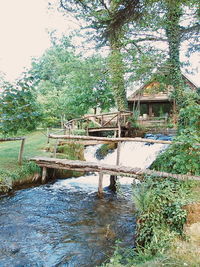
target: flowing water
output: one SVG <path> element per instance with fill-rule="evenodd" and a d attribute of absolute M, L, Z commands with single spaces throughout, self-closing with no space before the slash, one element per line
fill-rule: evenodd
<path fill-rule="evenodd" d="M 120 194 L 114 194 L 105 189 L 105 197 L 102 199 L 97 198 L 96 194 L 98 181 L 98 175 L 92 174 L 83 177 L 58 180 L 52 183 L 18 191 L 9 196 L 0 198 L 0 267 L 10 267 L 14 266 L 18 267 L 29 266 L 68 266 L 72 267 L 85 266 L 98 266 L 110 256 L 113 251 L 113 246 L 116 240 L 121 240 L 121 246 L 134 246 L 134 233 L 135 227 L 134 208 L 131 198 L 131 185 L 132 179 L 128 178 L 119 179 L 122 185 Z M 158 153 L 166 147 L 163 145 L 146 145 L 142 143 L 124 143 L 122 146 L 122 151 L 120 164 L 129 166 L 148 167 L 155 158 Z M 95 153 L 98 146 L 87 148 L 85 154 L 86 160 L 95 161 Z M 116 158 L 115 151 L 107 156 L 104 162 L 115 164 Z M 109 185 L 109 177 L 105 175 L 104 182 L 104 186 Z"/>

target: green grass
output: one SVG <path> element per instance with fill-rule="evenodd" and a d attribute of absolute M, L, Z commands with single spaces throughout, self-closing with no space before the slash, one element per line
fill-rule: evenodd
<path fill-rule="evenodd" d="M 18 156 L 21 144 L 21 141 L 11 141 L 7 142 L 0 142 L 0 168 L 1 170 L 10 171 L 16 171 L 16 170 L 21 168 L 18 164 Z M 51 154 L 49 153 L 44 150 L 47 145 L 47 139 L 45 135 L 40 131 L 36 131 L 26 135 L 26 138 L 24 150 L 23 159 L 28 159 L 35 156 L 48 156 Z"/>

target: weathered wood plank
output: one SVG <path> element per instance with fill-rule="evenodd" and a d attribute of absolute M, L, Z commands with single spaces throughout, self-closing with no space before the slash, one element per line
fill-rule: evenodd
<path fill-rule="evenodd" d="M 165 144 L 170 144 L 174 143 L 172 141 L 158 140 L 143 138 L 130 138 L 126 137 L 116 138 L 100 137 L 88 136 L 83 136 L 63 135 L 59 135 L 51 134 L 49 137 L 53 139 L 65 139 L 82 140 L 91 140 L 102 141 L 119 142 L 123 142 L 127 141 L 138 142 L 152 143 Z M 118 128 L 115 129 L 118 130 Z"/>
<path fill-rule="evenodd" d="M 117 114 L 115 115 L 110 119 L 103 124 L 102 127 L 104 127 L 112 121 L 119 115 Z"/>
<path fill-rule="evenodd" d="M 109 131 L 114 131 L 119 129 L 116 127 L 102 127 L 100 128 L 88 128 L 88 131 L 90 132 L 94 132 Z"/>
<path fill-rule="evenodd" d="M 114 165 L 102 164 L 94 162 L 90 162 L 74 160 L 60 159 L 44 157 L 36 157 L 29 160 L 36 162 L 39 166 L 43 167 L 59 169 L 63 169 L 81 171 L 90 172 L 99 172 L 116 175 L 137 177 L 138 180 L 140 176 L 147 175 L 152 175 L 160 177 L 168 178 L 170 177 L 182 180 L 196 180 L 200 181 L 200 176 L 192 176 L 188 175 L 174 174 L 145 169 L 143 169 L 135 167 L 135 168 L 124 166 L 119 165 L 119 166 Z"/>
<path fill-rule="evenodd" d="M 26 138 L 24 137 L 9 137 L 7 138 L 0 138 L 0 142 L 13 141 L 22 140 Z"/>
<path fill-rule="evenodd" d="M 91 114 L 85 115 L 81 118 L 84 119 L 82 118 L 97 117 L 101 117 L 102 115 L 105 116 L 115 115 L 116 114 L 121 113 L 121 115 L 125 115 L 126 116 L 131 115 L 134 113 L 130 111 L 122 111 L 118 112 L 118 111 L 116 112 L 112 112 L 97 114 Z"/>
<path fill-rule="evenodd" d="M 93 140 L 102 141 L 119 142 L 129 142 L 127 141 L 136 142 L 152 143 L 163 144 L 174 144 L 174 143 L 179 144 L 183 144 L 185 143 L 172 141 L 158 140 L 143 138 L 131 138 L 127 137 L 113 138 L 104 137 L 86 136 L 80 136 L 70 135 L 72 136 L 66 135 L 59 135 L 51 134 L 49 137 L 53 139 L 65 139 L 82 140 Z M 197 143 L 196 146 L 200 146 L 200 143 Z M 117 128 L 116 128 L 117 130 L 119 129 Z"/>

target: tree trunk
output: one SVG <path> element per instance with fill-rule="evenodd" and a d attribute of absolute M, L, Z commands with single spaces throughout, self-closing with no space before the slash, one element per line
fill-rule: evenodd
<path fill-rule="evenodd" d="M 181 71 L 180 60 L 180 28 L 179 24 L 181 15 L 182 13 L 179 1 L 169 0 L 165 2 L 167 2 L 166 30 L 166 33 L 168 41 L 169 53 L 169 83 L 174 89 L 174 97 L 178 105 L 179 109 L 183 99 L 183 89 L 184 85 Z"/>
<path fill-rule="evenodd" d="M 124 67 L 123 58 L 121 52 L 122 45 L 123 31 L 122 26 L 116 27 L 116 25 L 111 23 L 110 26 L 108 39 L 109 39 L 110 48 L 109 63 L 109 68 L 111 79 L 111 87 L 114 94 L 114 97 L 117 108 L 119 111 L 123 110 L 127 110 L 128 106 L 126 95 L 125 85 L 124 78 Z M 119 4 L 117 1 L 111 0 L 110 1 L 110 13 L 115 14 L 117 9 L 119 8 Z"/>
<path fill-rule="evenodd" d="M 124 69 L 123 58 L 122 58 L 120 45 L 118 45 L 119 41 L 117 37 L 113 37 L 113 35 L 110 39 L 110 50 L 111 48 L 109 59 L 109 67 L 111 78 L 111 82 L 112 92 L 113 90 L 116 105 L 119 111 L 122 110 L 127 110 L 128 106 L 127 102 L 125 86 L 124 79 Z"/>

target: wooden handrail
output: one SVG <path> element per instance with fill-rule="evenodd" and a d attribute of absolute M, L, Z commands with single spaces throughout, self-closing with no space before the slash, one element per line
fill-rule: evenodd
<path fill-rule="evenodd" d="M 163 144 L 184 144 L 184 142 L 176 142 L 172 141 L 158 140 L 143 138 L 132 138 L 128 137 L 112 138 L 104 137 L 88 136 L 84 136 L 66 135 L 56 135 L 50 134 L 49 137 L 53 139 L 66 139 L 83 140 L 91 140 L 102 141 L 119 142 L 124 142 L 128 141 L 137 142 L 154 143 Z M 199 146 L 200 146 L 200 143 L 197 143 L 194 145 Z"/>

